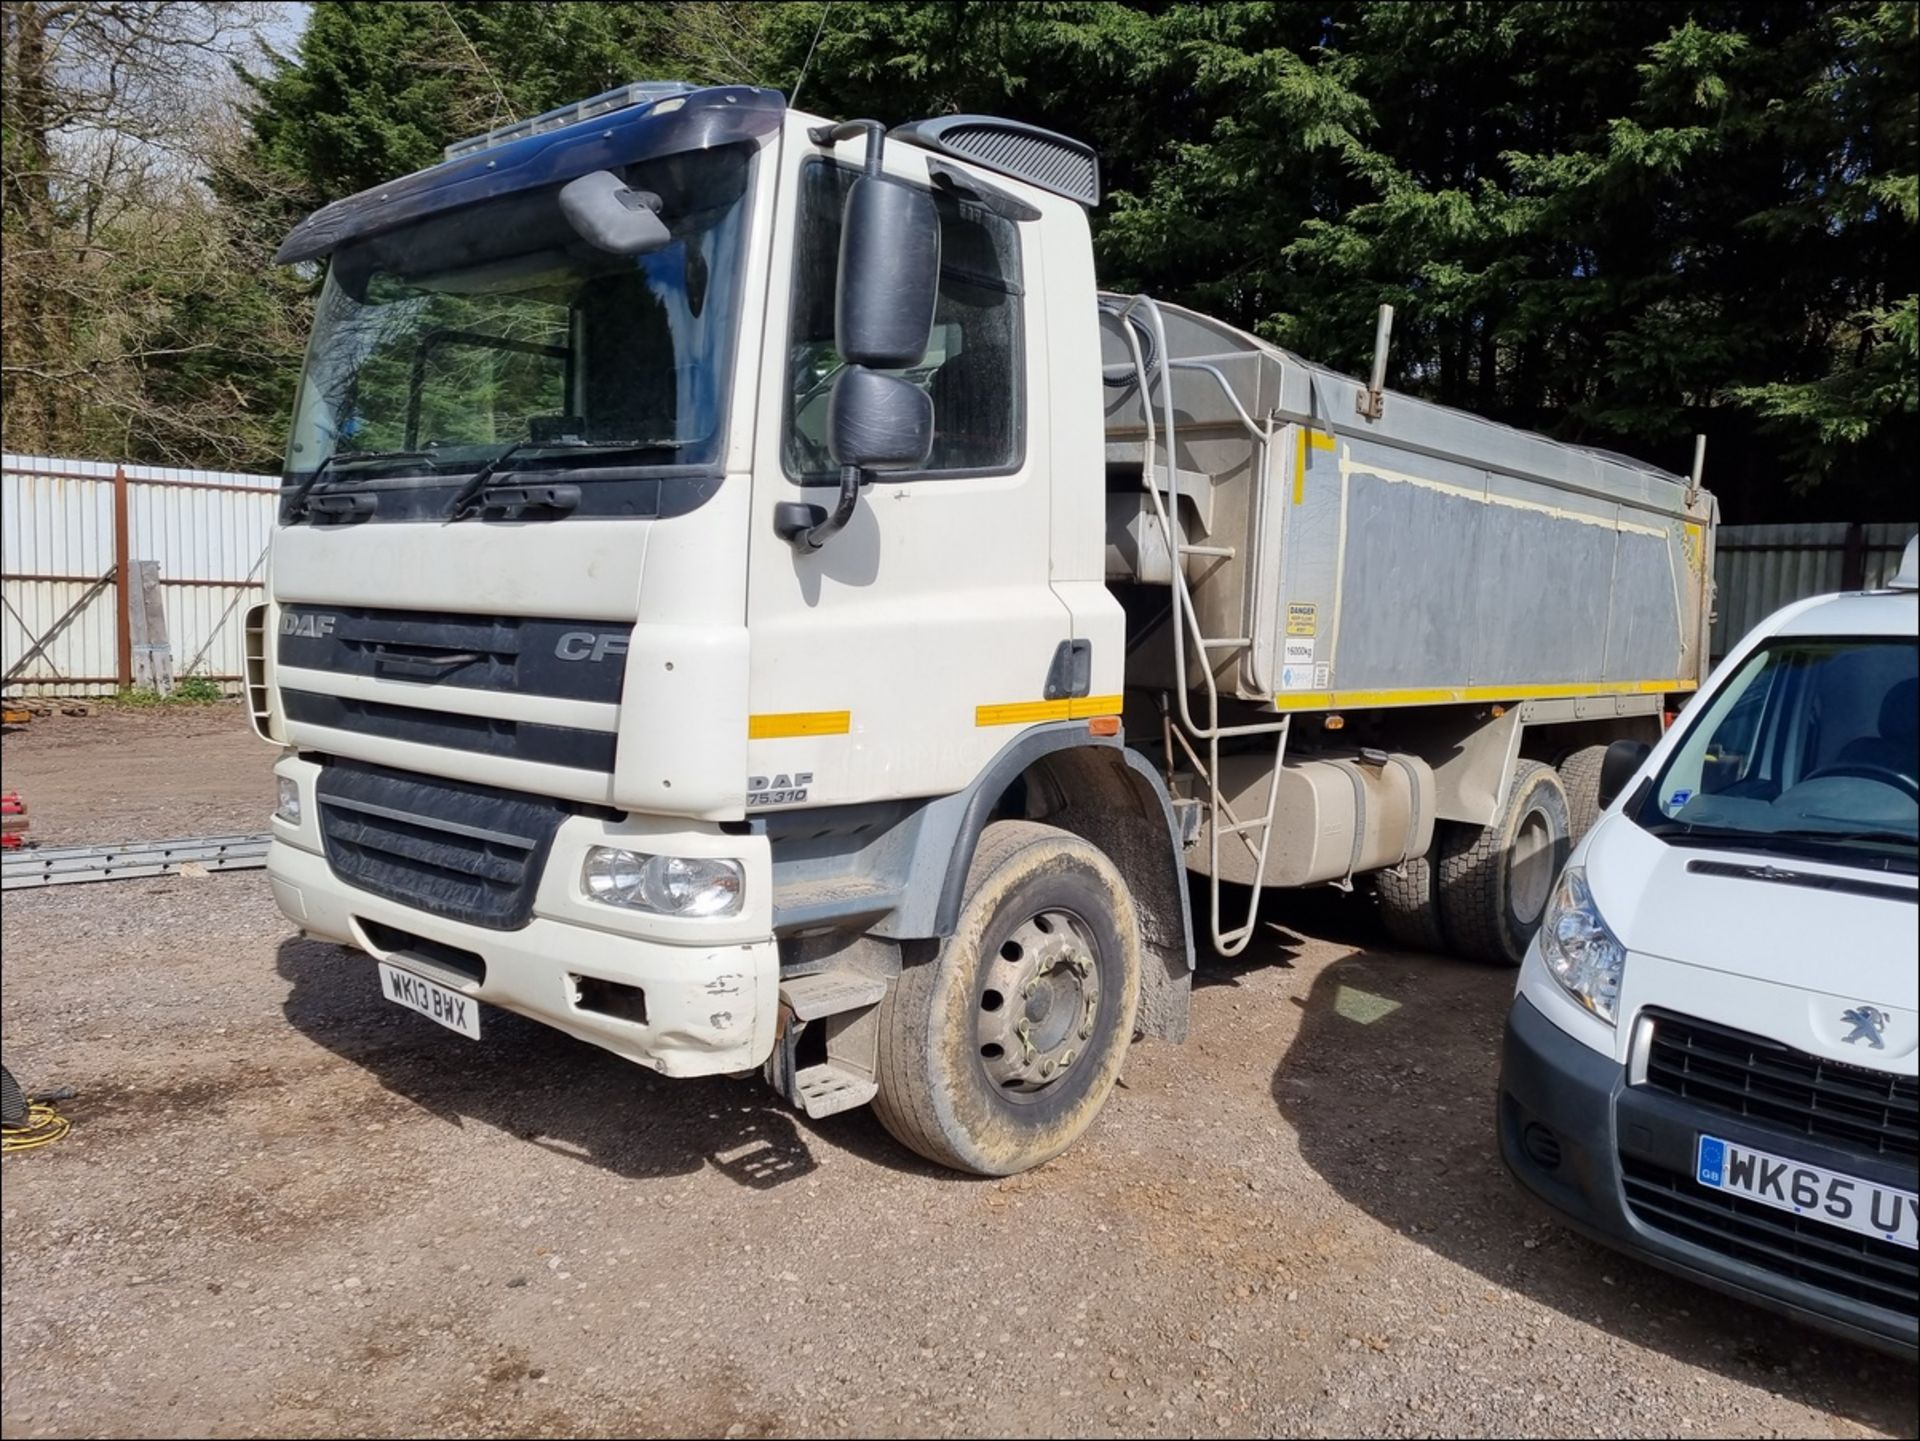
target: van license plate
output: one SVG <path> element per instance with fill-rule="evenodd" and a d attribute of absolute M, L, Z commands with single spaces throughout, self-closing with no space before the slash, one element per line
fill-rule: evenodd
<path fill-rule="evenodd" d="M 385 962 L 377 962 L 383 994 L 387 999 L 417 1012 L 472 1039 L 481 1038 L 477 1001 Z"/>
<path fill-rule="evenodd" d="M 1827 1224 L 1915 1249 L 1920 1200 L 1913 1194 L 1703 1134 L 1698 1139 L 1696 1178 L 1703 1187 L 1732 1193 L 1765 1205 L 1817 1219 Z"/>

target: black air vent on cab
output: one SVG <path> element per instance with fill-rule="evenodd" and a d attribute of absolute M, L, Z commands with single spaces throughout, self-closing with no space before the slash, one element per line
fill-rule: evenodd
<path fill-rule="evenodd" d="M 1091 208 L 1100 202 L 1099 164 L 1096 152 L 1087 144 L 1025 123 L 978 115 L 956 115 L 916 121 L 888 132 L 889 137 L 978 164 L 986 169 L 1028 183 Z"/>

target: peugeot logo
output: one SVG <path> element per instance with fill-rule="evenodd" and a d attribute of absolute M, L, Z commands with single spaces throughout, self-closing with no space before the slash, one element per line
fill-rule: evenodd
<path fill-rule="evenodd" d="M 1843 1012 L 1841 1019 L 1854 1028 L 1841 1039 L 1849 1044 L 1862 1040 L 1867 1041 L 1871 1049 L 1879 1050 L 1884 1048 L 1882 1037 L 1884 1030 L 1890 1019 L 1887 1013 L 1871 1005 L 1861 1005 Z"/>

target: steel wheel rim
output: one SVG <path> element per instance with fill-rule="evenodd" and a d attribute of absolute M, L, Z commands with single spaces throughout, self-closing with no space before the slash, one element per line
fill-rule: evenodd
<path fill-rule="evenodd" d="M 1544 910 L 1553 880 L 1555 839 L 1546 814 L 1536 810 L 1528 813 L 1515 840 L 1511 853 L 1509 890 L 1515 915 L 1523 923 L 1529 924 L 1537 920 Z"/>
<path fill-rule="evenodd" d="M 992 1087 L 1012 1102 L 1029 1103 L 1042 1098 L 1083 1063 L 1095 1032 L 1102 991 L 1098 948 L 1091 926 L 1072 912 L 1050 907 L 1017 924 L 1001 941 L 989 959 L 976 1000 L 976 1053 Z"/>

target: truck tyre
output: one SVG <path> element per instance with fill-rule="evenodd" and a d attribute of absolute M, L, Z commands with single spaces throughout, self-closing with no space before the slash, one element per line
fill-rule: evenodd
<path fill-rule="evenodd" d="M 1567 796 L 1554 769 L 1538 761 L 1519 761 L 1502 810 L 1488 827 L 1449 826 L 1442 842 L 1438 879 L 1439 911 L 1447 942 L 1459 954 L 1498 964 L 1518 966 L 1538 925 L 1554 882 L 1571 849 Z"/>
<path fill-rule="evenodd" d="M 1602 744 L 1575 750 L 1561 759 L 1557 767 L 1561 782 L 1567 798 L 1570 842 L 1576 846 L 1598 819 L 1601 771 L 1608 748 Z"/>
<path fill-rule="evenodd" d="M 1434 876 L 1438 861 L 1439 827 L 1427 853 L 1407 859 L 1400 867 L 1376 872 L 1374 882 L 1382 924 L 1396 944 L 1409 949 L 1437 952 L 1446 950 L 1434 889 Z"/>
<path fill-rule="evenodd" d="M 1023 820 L 989 824 L 976 848 L 956 929 L 933 960 L 907 967 L 880 1003 L 875 1112 L 892 1136 L 931 1161 L 978 1174 L 1009 1175 L 1039 1165 L 1064 1151 L 1090 1124 L 1118 1076 L 1134 1028 L 1142 965 L 1139 926 L 1132 898 L 1116 867 L 1094 845 L 1056 828 Z"/>

